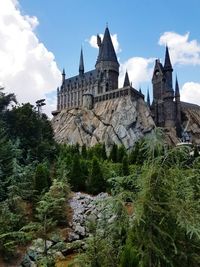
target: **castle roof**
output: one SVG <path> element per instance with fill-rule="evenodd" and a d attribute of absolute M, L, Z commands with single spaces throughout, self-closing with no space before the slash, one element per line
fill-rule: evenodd
<path fill-rule="evenodd" d="M 168 46 L 166 46 L 165 60 L 164 67 L 165 70 L 173 70 L 170 58 Z"/>
<path fill-rule="evenodd" d="M 95 68 L 94 70 L 93 70 L 86 72 L 82 75 L 81 76 L 79 75 L 74 76 L 67 79 L 65 79 L 65 87 L 67 87 L 71 85 L 75 86 L 73 85 L 78 82 L 82 82 L 83 80 L 89 82 L 89 81 L 97 78 L 97 72 Z"/>
<path fill-rule="evenodd" d="M 111 38 L 110 33 L 108 27 L 106 27 L 102 43 L 101 44 L 99 54 L 97 61 L 97 63 L 101 61 L 110 61 L 117 62 L 119 65 L 117 58 L 114 48 Z"/>

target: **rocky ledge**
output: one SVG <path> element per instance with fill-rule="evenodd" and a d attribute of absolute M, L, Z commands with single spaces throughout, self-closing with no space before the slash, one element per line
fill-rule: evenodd
<path fill-rule="evenodd" d="M 54 117 L 52 121 L 56 141 L 60 143 L 74 144 L 79 143 L 81 147 L 84 143 L 88 147 L 100 143 L 105 143 L 107 149 L 109 149 L 114 143 L 118 145 L 123 145 L 128 149 L 133 148 L 134 143 L 146 133 L 148 133 L 155 126 L 148 107 L 142 98 L 141 99 L 133 100 L 129 95 L 124 97 L 96 103 L 93 110 L 89 110 L 81 107 L 80 108 L 68 109 L 64 110 Z"/>
<path fill-rule="evenodd" d="M 72 253 L 76 252 L 85 247 L 85 241 L 90 233 L 88 227 L 88 222 L 94 222 L 100 225 L 102 217 L 105 218 L 105 208 L 106 210 L 106 218 L 108 223 L 112 223 L 115 217 L 114 213 L 109 211 L 108 207 L 109 205 L 111 197 L 106 193 L 101 193 L 96 196 L 93 196 L 86 194 L 78 192 L 73 194 L 72 198 L 68 201 L 72 210 L 72 218 L 70 223 L 69 221 L 69 228 L 67 228 L 63 231 L 62 235 L 57 235 L 53 234 L 49 236 L 49 240 L 47 242 L 47 253 L 52 256 L 57 261 L 65 259 L 66 256 Z M 36 261 L 38 261 L 44 253 L 44 240 L 41 238 L 39 238 L 35 240 L 34 239 L 31 245 L 28 249 L 26 254 L 20 266 L 23 267 L 36 267 Z"/>

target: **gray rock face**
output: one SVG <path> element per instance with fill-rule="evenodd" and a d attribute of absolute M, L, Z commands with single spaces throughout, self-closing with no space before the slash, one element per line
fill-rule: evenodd
<path fill-rule="evenodd" d="M 71 232 L 70 232 L 68 237 L 68 241 L 72 241 L 77 240 L 84 237 L 88 235 L 88 230 L 86 224 L 88 220 L 95 220 L 93 221 L 100 219 L 102 215 L 102 211 L 104 207 L 104 206 L 100 204 L 105 200 L 109 198 L 108 194 L 106 193 L 101 193 L 96 196 L 92 196 L 83 193 L 77 192 L 77 194 L 76 192 L 72 198 L 71 198 L 69 203 L 73 211 L 73 215 L 71 225 Z"/>
<path fill-rule="evenodd" d="M 123 144 L 128 149 L 132 147 L 137 140 L 154 127 L 154 123 L 149 110 L 143 99 L 132 100 L 130 96 L 127 96 L 96 103 L 93 110 L 90 110 L 83 108 L 70 109 L 64 110 L 59 114 L 53 118 L 52 123 L 55 135 L 56 142 L 63 143 L 74 144 L 79 143 L 82 147 L 83 143 L 87 146 L 92 146 L 98 143 L 104 143 L 108 149 L 114 142 L 119 145 Z"/>

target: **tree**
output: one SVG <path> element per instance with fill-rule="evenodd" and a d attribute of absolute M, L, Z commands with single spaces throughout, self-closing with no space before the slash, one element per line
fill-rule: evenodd
<path fill-rule="evenodd" d="M 144 146 L 149 148 L 146 152 L 148 156 L 141 169 L 141 173 L 138 182 L 141 189 L 135 202 L 134 206 L 135 214 L 135 218 L 127 246 L 124 249 L 124 253 L 130 253 L 132 249 L 134 251 L 132 260 L 138 260 L 138 266 L 150 267 L 155 266 L 198 266 L 200 263 L 200 229 L 199 224 L 200 216 L 199 201 L 195 198 L 197 187 L 194 191 L 194 170 L 186 169 L 183 163 L 187 157 L 186 151 L 178 148 L 172 149 L 166 149 L 165 144 L 160 142 L 160 138 L 152 137 L 145 141 Z"/>
<path fill-rule="evenodd" d="M 128 158 L 126 155 L 123 157 L 122 164 L 122 173 L 125 177 L 126 176 L 130 174 L 129 169 Z"/>
<path fill-rule="evenodd" d="M 117 162 L 118 154 L 118 148 L 116 144 L 113 144 L 112 149 L 111 148 L 109 159 L 115 163 Z"/>
<path fill-rule="evenodd" d="M 101 192 L 105 191 L 106 187 L 106 181 L 104 179 L 102 171 L 97 158 L 94 157 L 92 161 L 91 171 L 88 183 L 88 191 L 93 194 L 97 194 Z"/>
<path fill-rule="evenodd" d="M 6 110 L 6 109 L 12 102 L 17 103 L 15 95 L 13 93 L 7 94 L 3 92 L 4 88 L 0 88 L 0 113 Z"/>
<path fill-rule="evenodd" d="M 121 162 L 121 164 L 125 156 L 127 156 L 126 150 L 124 146 L 122 145 L 120 146 L 119 146 L 117 154 L 117 162 Z"/>
<path fill-rule="evenodd" d="M 83 191 L 85 188 L 85 179 L 84 174 L 83 174 L 81 165 L 80 156 L 77 154 L 75 154 L 72 161 L 72 166 L 71 171 L 69 175 L 69 181 L 71 186 L 74 191 Z"/>
<path fill-rule="evenodd" d="M 36 190 L 36 194 L 39 195 L 43 192 L 48 190 L 49 184 L 50 184 L 49 171 L 46 165 L 47 164 L 41 163 L 37 165 L 35 173 L 35 179 L 34 177 L 35 183 L 34 189 Z"/>

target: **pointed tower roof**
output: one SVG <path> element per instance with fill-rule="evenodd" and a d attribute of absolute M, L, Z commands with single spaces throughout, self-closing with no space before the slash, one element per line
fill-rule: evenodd
<path fill-rule="evenodd" d="M 175 97 L 180 97 L 179 85 L 178 82 L 177 75 L 176 77 L 175 90 Z"/>
<path fill-rule="evenodd" d="M 164 69 L 167 70 L 173 70 L 171 63 L 169 52 L 168 46 L 166 46 L 165 58 Z"/>
<path fill-rule="evenodd" d="M 81 75 L 82 74 L 83 76 L 84 72 L 84 67 L 83 54 L 82 47 L 81 50 L 80 58 L 79 67 L 79 74 Z"/>
<path fill-rule="evenodd" d="M 114 48 L 111 38 L 110 33 L 108 27 L 106 27 L 102 43 L 101 44 L 99 56 L 97 62 L 104 61 L 110 61 L 117 62 L 119 65 L 117 58 Z"/>
<path fill-rule="evenodd" d="M 130 82 L 127 70 L 126 70 L 124 82 L 123 87 L 125 87 L 130 86 Z"/>
<path fill-rule="evenodd" d="M 150 108 L 150 100 L 149 89 L 148 87 L 147 94 L 147 104 Z"/>
<path fill-rule="evenodd" d="M 140 92 L 142 95 L 142 91 L 140 86 L 139 90 L 139 94 Z"/>
<path fill-rule="evenodd" d="M 62 76 L 63 75 L 65 75 L 65 69 L 63 68 Z"/>

